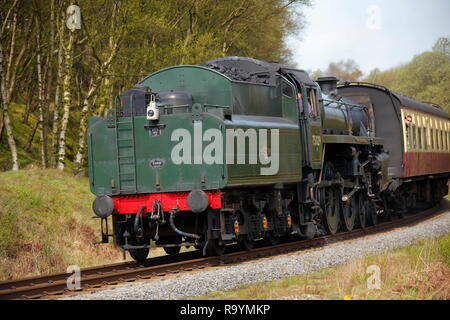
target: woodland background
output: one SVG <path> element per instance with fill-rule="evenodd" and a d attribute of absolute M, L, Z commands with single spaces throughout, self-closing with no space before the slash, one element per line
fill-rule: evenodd
<path fill-rule="evenodd" d="M 32 167 L 55 168 L 79 175 L 86 175 L 86 143 L 87 119 L 93 115 L 101 116 L 114 105 L 114 97 L 132 86 L 149 73 L 168 66 L 180 64 L 198 64 L 217 57 L 238 55 L 286 63 L 293 66 L 292 53 L 302 48 L 289 48 L 285 41 L 288 36 L 302 34 L 304 27 L 303 9 L 311 4 L 309 0 L 154 0 L 150 1 L 126 0 L 0 0 L 0 156 L 0 171 L 15 170 Z M 450 40 L 442 37 L 430 51 L 416 56 L 411 62 L 386 71 L 375 69 L 365 78 L 354 60 L 331 62 L 327 70 L 309 70 L 313 79 L 323 75 L 334 75 L 345 81 L 361 80 L 378 83 L 420 100 L 439 104 L 448 111 L 450 106 Z M 66 10 L 71 3 L 81 7 L 81 29 L 70 31 L 66 24 L 68 17 Z M 308 65 L 295 67 L 308 69 Z"/>

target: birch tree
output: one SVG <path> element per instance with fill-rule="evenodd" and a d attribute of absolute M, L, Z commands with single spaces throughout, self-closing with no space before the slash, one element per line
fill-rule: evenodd
<path fill-rule="evenodd" d="M 67 43 L 63 46 L 64 54 L 64 78 L 62 86 L 63 104 L 63 113 L 59 138 L 59 147 L 58 156 L 57 169 L 64 170 L 65 164 L 65 160 L 66 152 L 65 148 L 66 144 L 66 132 L 69 119 L 70 112 L 72 101 L 71 86 L 72 82 L 73 70 L 73 48 L 75 41 L 75 35 L 76 29 L 69 29 L 68 34 L 68 39 Z M 69 15 L 66 16 L 69 18 Z"/>
<path fill-rule="evenodd" d="M 13 133 L 13 129 L 8 111 L 13 88 L 15 80 L 14 77 L 11 82 L 9 75 L 12 73 L 11 70 L 14 53 L 15 45 L 17 22 L 17 12 L 13 13 L 12 31 L 10 49 L 10 54 L 9 56 L 6 71 L 4 67 L 4 56 L 2 43 L 7 24 L 11 13 L 15 10 L 19 0 L 15 0 L 14 2 L 8 11 L 1 27 L 0 34 L 0 96 L 3 114 L 3 125 L 6 129 L 8 144 L 11 152 L 12 164 L 12 170 L 16 171 L 19 170 L 18 155 L 17 148 Z"/>
<path fill-rule="evenodd" d="M 6 129 L 8 144 L 11 151 L 12 163 L 12 170 L 16 171 L 19 170 L 18 157 L 16 144 L 14 138 L 12 125 L 9 116 L 8 111 L 9 103 L 8 98 L 6 93 L 5 74 L 3 66 L 4 61 L 3 60 L 3 47 L 0 41 L 0 81 L 1 101 L 3 113 L 3 125 Z"/>
<path fill-rule="evenodd" d="M 44 95 L 42 68 L 42 61 L 41 38 L 41 31 L 40 22 L 38 17 L 36 14 L 35 19 L 37 32 L 36 33 L 36 50 L 37 52 L 36 57 L 38 81 L 38 103 L 39 115 L 40 133 L 41 155 L 41 164 L 43 168 L 47 168 L 48 155 L 47 138 L 47 125 L 45 119 L 44 104 L 45 106 Z"/>
<path fill-rule="evenodd" d="M 57 26 L 58 44 L 59 42 L 57 65 L 57 72 L 55 88 L 54 105 L 52 127 L 52 140 L 53 162 L 56 164 L 58 161 L 58 147 L 59 135 L 58 137 L 59 129 L 59 115 L 61 107 L 61 85 L 63 81 L 64 73 L 64 62 L 63 58 L 64 52 L 64 26 L 63 19 L 64 15 L 58 15 L 58 17 L 56 20 Z"/>

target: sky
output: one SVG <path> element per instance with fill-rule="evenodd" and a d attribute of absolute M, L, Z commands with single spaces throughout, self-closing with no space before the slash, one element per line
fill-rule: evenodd
<path fill-rule="evenodd" d="M 450 0 L 312 0 L 313 6 L 303 9 L 306 26 L 299 35 L 290 36 L 287 42 L 293 53 L 293 60 L 299 68 L 313 71 L 318 69 L 325 70 L 331 62 L 337 62 L 341 60 L 354 59 L 366 76 L 374 68 L 385 70 L 408 62 L 416 55 L 430 50 L 439 37 L 450 37 Z"/>

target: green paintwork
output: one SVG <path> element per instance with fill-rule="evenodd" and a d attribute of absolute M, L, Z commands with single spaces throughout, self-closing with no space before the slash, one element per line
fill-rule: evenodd
<path fill-rule="evenodd" d="M 90 134 L 89 150 L 95 150 L 94 154 L 90 152 L 91 187 L 93 194 L 125 194 L 179 191 L 183 191 L 195 189 L 219 189 L 225 186 L 224 173 L 224 168 L 223 164 L 201 165 L 195 165 L 193 157 L 190 164 L 176 165 L 171 160 L 171 150 L 179 141 L 171 141 L 172 132 L 176 129 L 182 128 L 187 130 L 190 134 L 192 147 L 194 143 L 194 125 L 191 114 L 183 114 L 167 115 L 161 116 L 160 123 L 167 126 L 161 130 L 161 136 L 151 136 L 149 129 L 145 128 L 147 121 L 145 117 L 134 117 L 134 148 L 128 139 L 130 137 L 129 124 L 118 124 L 118 128 L 107 128 L 105 119 L 91 118 L 90 123 L 90 131 L 96 134 Z M 203 132 L 210 128 L 220 128 L 222 121 L 212 114 L 204 114 L 202 122 Z M 151 167 L 151 161 L 161 161 L 165 164 L 160 168 Z M 119 129 L 119 154 L 117 151 L 115 133 Z M 120 161 L 120 181 L 117 168 Z M 132 118 L 118 118 L 122 121 Z M 133 153 L 135 153 L 135 161 L 133 161 Z M 115 183 L 110 182 L 114 179 Z"/>
<path fill-rule="evenodd" d="M 302 90 L 302 96 L 303 106 L 305 106 L 305 112 L 300 120 L 304 147 L 303 154 L 305 160 L 303 164 L 314 169 L 321 169 L 322 165 L 322 152 L 323 148 L 322 137 L 322 122 L 323 112 L 314 117 L 307 109 L 308 103 L 308 95 L 307 90 L 303 85 Z M 322 111 L 322 107 L 319 103 L 321 95 L 319 86 L 314 87 L 308 87 L 308 89 L 316 90 L 316 97 L 319 98 L 317 103 Z"/>
<path fill-rule="evenodd" d="M 228 106 L 231 106 L 232 98 L 231 90 L 232 84 L 230 80 L 221 74 L 210 69 L 198 66 L 175 66 L 158 71 L 150 75 L 139 83 L 149 87 L 155 92 L 166 91 L 172 90 L 177 91 L 187 91 L 194 97 L 194 103 Z"/>
<path fill-rule="evenodd" d="M 322 135 L 323 127 L 341 128 L 345 131 L 347 125 L 345 113 L 335 108 L 323 107 L 320 87 L 308 87 L 315 90 L 321 112 L 315 117 L 308 113 L 299 116 L 296 95 L 296 88 L 280 75 L 273 87 L 269 85 L 235 81 L 213 70 L 199 66 L 176 66 L 153 73 L 141 81 L 140 85 L 149 86 L 153 92 L 174 90 L 189 92 L 193 97 L 194 105 L 174 114 L 169 114 L 161 110 L 158 125 L 159 131 L 156 135 L 144 116 L 117 117 L 116 110 L 109 110 L 106 118 L 93 118 L 89 119 L 88 151 L 91 191 L 96 195 L 105 194 L 109 195 L 187 191 L 195 189 L 212 190 L 245 185 L 266 185 L 284 183 L 296 183 L 302 179 L 302 166 L 321 169 L 323 145 L 333 143 L 383 145 L 383 139 L 340 135 Z M 218 163 L 206 164 L 202 156 L 216 139 L 201 139 L 209 129 L 223 137 L 222 159 Z M 240 130 L 241 139 L 245 142 L 245 164 L 237 163 L 237 145 L 235 140 L 233 162 L 227 163 L 227 143 L 236 137 L 227 135 L 227 130 Z M 277 172 L 264 175 L 263 171 L 275 164 L 261 162 L 274 156 L 271 140 L 274 129 L 279 131 L 279 163 Z M 187 142 L 192 156 L 189 163 L 175 164 L 172 155 L 173 148 Z M 260 132 L 268 131 L 266 148 L 260 148 Z M 256 151 L 256 163 L 250 163 L 249 152 L 253 146 Z M 187 139 L 173 137 L 178 129 L 188 133 Z M 292 96 L 283 94 L 282 82 L 291 87 Z M 307 105 L 306 87 L 302 86 L 303 105 Z M 172 105 L 159 108 L 173 108 Z"/>
<path fill-rule="evenodd" d="M 384 139 L 380 138 L 364 137 L 353 136 L 343 135 L 323 135 L 323 143 L 332 144 L 356 144 L 371 145 L 369 144 L 378 145 L 383 145 L 384 143 Z"/>
<path fill-rule="evenodd" d="M 272 151 L 270 129 L 279 129 L 279 169 L 276 175 L 261 175 L 261 168 L 266 168 L 270 165 L 262 165 L 258 159 L 257 164 L 249 164 L 247 160 L 244 165 L 235 163 L 227 165 L 228 179 L 229 186 L 240 185 L 283 183 L 296 182 L 301 179 L 300 134 L 299 127 L 294 121 L 290 121 L 282 118 L 251 116 L 233 116 L 233 121 L 225 121 L 226 129 L 241 129 L 245 131 L 249 128 L 259 132 L 259 129 L 267 129 L 269 133 L 267 138 L 268 146 L 268 156 L 272 155 Z M 238 155 L 236 143 L 235 142 L 235 155 Z M 246 151 L 249 151 L 249 145 L 246 141 Z M 245 157 L 248 159 L 248 152 Z M 227 139 L 231 138 L 227 136 Z"/>
<path fill-rule="evenodd" d="M 139 83 L 151 88 L 153 92 L 173 90 L 189 92 L 193 97 L 195 107 L 185 113 L 162 114 L 158 123 L 161 127 L 160 135 L 152 136 L 146 117 L 135 116 L 126 118 L 116 117 L 116 110 L 110 110 L 106 118 L 93 118 L 89 119 L 88 150 L 91 192 L 98 195 L 103 194 L 110 195 L 186 191 L 197 189 L 209 190 L 220 189 L 236 185 L 269 184 L 285 182 L 298 182 L 301 178 L 300 134 L 295 98 L 281 100 L 281 86 L 271 86 L 233 81 L 219 73 L 200 66 L 177 66 L 153 73 Z M 226 129 L 239 129 L 245 130 L 252 128 L 257 134 L 261 128 L 269 130 L 267 155 L 271 156 L 270 129 L 278 129 L 280 137 L 280 156 L 278 173 L 271 175 L 261 175 L 261 168 L 270 167 L 259 162 L 259 153 L 257 164 L 248 164 L 249 144 L 246 145 L 246 164 L 226 164 Z M 174 164 L 170 153 L 181 140 L 172 141 L 172 135 L 176 129 L 184 129 L 190 133 L 192 154 L 195 158 L 195 141 L 194 136 L 199 133 L 193 127 L 201 125 L 200 135 L 210 129 L 219 130 L 224 138 L 223 163 L 215 164 L 194 163 L 193 157 L 190 164 Z M 199 150 L 203 151 L 212 141 L 203 141 Z M 247 115 L 258 111 L 259 105 L 264 116 Z M 246 113 L 241 111 L 244 105 L 250 105 Z M 152 167 L 151 163 L 160 163 L 159 167 Z"/>
<path fill-rule="evenodd" d="M 348 133 L 349 130 L 348 125 L 348 119 L 347 114 L 344 108 L 340 108 L 325 106 L 324 109 L 323 127 L 326 128 L 332 128 L 336 130 L 340 131 L 344 133 Z"/>

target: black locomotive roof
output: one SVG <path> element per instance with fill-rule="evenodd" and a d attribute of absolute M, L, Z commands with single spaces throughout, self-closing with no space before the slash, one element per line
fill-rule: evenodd
<path fill-rule="evenodd" d="M 402 94 L 394 92 L 383 86 L 375 84 L 362 82 L 347 82 L 342 85 L 337 86 L 340 87 L 345 87 L 356 86 L 369 87 L 383 91 L 390 95 L 394 98 L 398 100 L 401 106 L 421 111 L 434 115 L 445 118 L 449 118 L 447 112 L 442 109 L 438 105 L 432 104 L 424 103 Z"/>
<path fill-rule="evenodd" d="M 291 73 L 295 76 L 297 80 L 307 85 L 315 86 L 315 84 L 304 70 L 295 69 L 291 68 L 286 65 L 275 62 L 259 60 L 245 57 L 232 56 L 230 57 L 225 57 L 211 60 L 204 63 L 201 65 L 217 71 L 227 76 L 233 80 L 251 82 L 271 85 L 275 85 L 276 75 L 279 74 Z"/>

